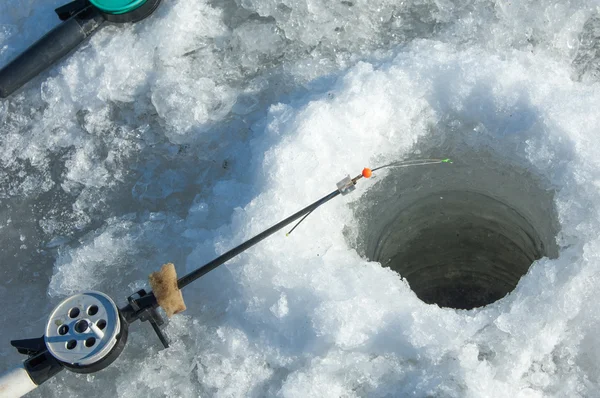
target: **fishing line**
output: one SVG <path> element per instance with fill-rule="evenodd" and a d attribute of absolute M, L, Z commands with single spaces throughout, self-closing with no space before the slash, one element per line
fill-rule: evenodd
<path fill-rule="evenodd" d="M 445 158 L 447 159 L 421 159 L 405 160 L 394 162 L 371 169 L 367 168 L 363 170 L 362 174 L 354 179 L 354 183 L 359 179 L 363 177 L 370 178 L 372 174 L 372 172 L 386 168 L 403 168 L 417 166 L 433 165 L 447 163 L 452 163 L 451 159 Z M 288 236 L 317 208 L 314 208 L 308 213 L 302 217 L 286 235 Z"/>
<path fill-rule="evenodd" d="M 375 171 L 386 168 L 394 167 L 398 168 L 416 166 L 431 165 L 435 164 L 448 163 L 452 163 L 451 159 L 417 159 L 413 160 L 407 160 L 395 162 L 375 168 L 371 169 L 371 171 Z"/>

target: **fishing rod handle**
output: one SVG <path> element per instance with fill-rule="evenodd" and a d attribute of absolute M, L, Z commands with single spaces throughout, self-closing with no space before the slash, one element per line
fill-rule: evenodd
<path fill-rule="evenodd" d="M 89 6 L 84 9 L 49 32 L 0 70 L 0 97 L 4 99 L 73 50 L 102 25 L 105 19 L 94 6 Z"/>
<path fill-rule="evenodd" d="M 0 375 L 0 398 L 12 398 L 21 397 L 30 392 L 39 386 L 33 382 L 23 364 L 20 365 L 1 374 Z"/>

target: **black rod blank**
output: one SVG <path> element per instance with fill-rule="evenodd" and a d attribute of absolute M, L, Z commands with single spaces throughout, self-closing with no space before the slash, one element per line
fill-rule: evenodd
<path fill-rule="evenodd" d="M 316 201 L 290 216 L 269 228 L 218 257 L 201 267 L 178 279 L 178 288 L 181 289 L 253 246 L 275 233 L 296 220 L 312 212 L 319 207 L 343 192 L 339 189 L 336 190 Z M 156 308 L 158 305 L 157 300 L 153 292 L 149 292 L 141 297 L 135 298 L 135 307 L 130 303 L 120 309 L 120 312 L 128 323 L 146 317 L 145 312 L 151 308 Z M 351 180 L 354 185 L 362 176 L 360 175 Z"/>
<path fill-rule="evenodd" d="M 178 279 L 178 288 L 182 288 L 238 255 L 286 226 L 294 221 L 319 207 L 340 194 L 340 190 L 336 190 L 278 223 L 236 247 L 232 249 L 201 267 Z"/>

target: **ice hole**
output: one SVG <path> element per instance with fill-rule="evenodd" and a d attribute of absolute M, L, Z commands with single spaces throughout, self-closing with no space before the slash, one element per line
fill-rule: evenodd
<path fill-rule="evenodd" d="M 360 228 L 358 248 L 368 258 L 392 269 L 406 279 L 417 296 L 426 303 L 460 309 L 471 309 L 495 302 L 513 290 L 534 261 L 546 256 L 552 258 L 557 256 L 556 236 L 557 222 L 552 190 L 545 187 L 542 180 L 524 168 L 489 153 L 461 154 L 450 166 L 428 166 L 392 170 L 361 199 L 357 209 Z"/>

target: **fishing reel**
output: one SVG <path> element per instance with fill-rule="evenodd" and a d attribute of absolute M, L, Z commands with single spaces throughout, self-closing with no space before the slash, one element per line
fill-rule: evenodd
<path fill-rule="evenodd" d="M 128 339 L 129 324 L 137 320 L 150 322 L 163 345 L 168 349 L 168 342 L 160 328 L 164 322 L 157 310 L 156 300 L 143 289 L 128 297 L 129 304 L 119 309 L 110 297 L 101 292 L 91 291 L 76 294 L 67 298 L 57 305 L 51 313 L 46 324 L 44 335 L 38 338 L 17 340 L 10 341 L 19 353 L 29 356 L 22 365 L 0 375 L 0 397 L 11 397 L 24 395 L 48 380 L 64 369 L 77 373 L 87 374 L 97 372 L 105 368 L 115 361 L 122 352 Z"/>
<path fill-rule="evenodd" d="M 34 375 L 40 370 L 35 366 L 44 363 L 35 359 L 41 355 L 45 358 L 49 356 L 56 361 L 47 361 L 52 368 L 54 362 L 77 373 L 90 373 L 103 369 L 115 360 L 122 351 L 127 340 L 128 332 L 128 325 L 123 319 L 118 309 L 112 299 L 103 293 L 91 291 L 73 295 L 64 300 L 53 310 L 48 319 L 43 336 L 37 339 L 15 340 L 10 342 L 19 352 L 32 356 L 26 363 Z"/>
<path fill-rule="evenodd" d="M 5 98 L 73 50 L 102 26 L 104 22 L 117 23 L 130 23 L 139 21 L 151 15 L 158 7 L 162 0 L 75 0 L 55 10 L 59 18 L 63 22 L 44 36 L 0 70 L 0 98 Z"/>

